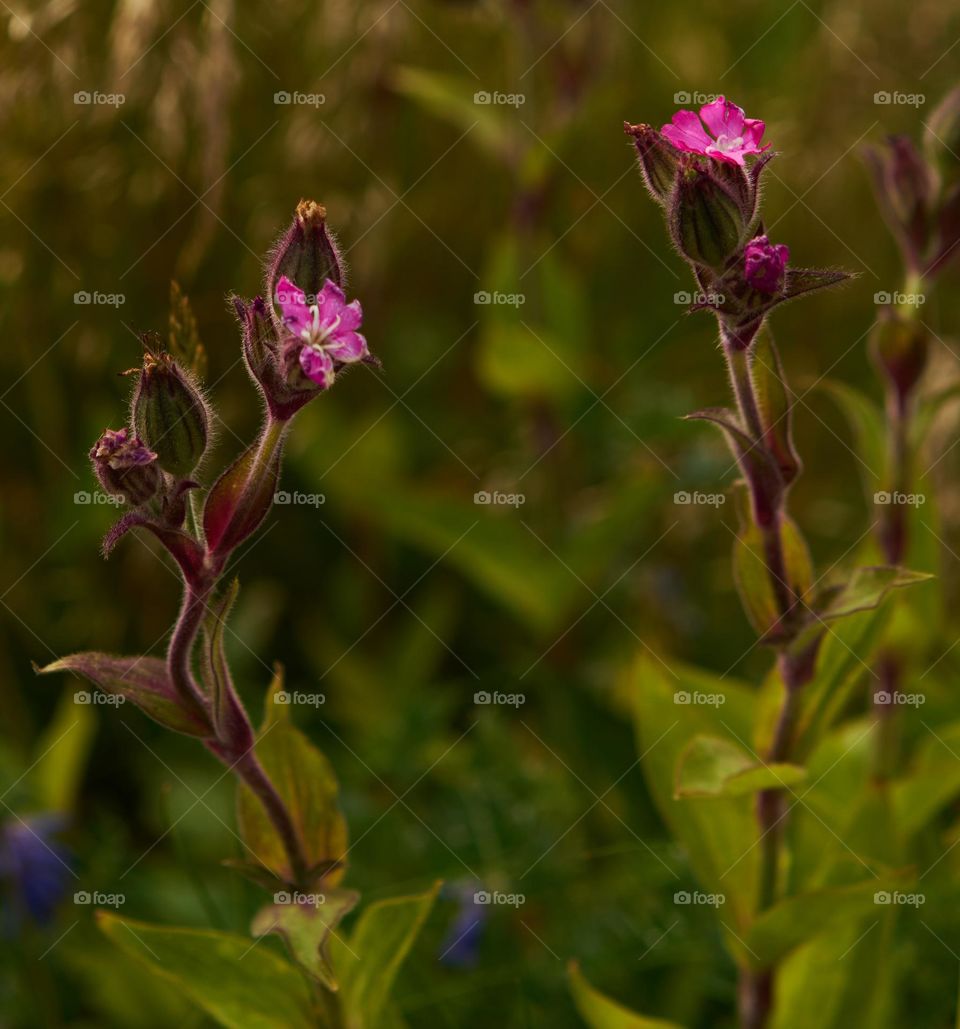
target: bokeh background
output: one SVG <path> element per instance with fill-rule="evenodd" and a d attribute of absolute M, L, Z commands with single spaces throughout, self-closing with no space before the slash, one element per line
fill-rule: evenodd
<path fill-rule="evenodd" d="M 241 689 L 257 713 L 275 658 L 286 663 L 289 688 L 325 697 L 295 716 L 335 765 L 354 840 L 348 881 L 369 900 L 446 881 L 449 887 L 404 971 L 397 998 L 411 1026 L 576 1026 L 564 965 L 575 956 L 595 983 L 632 1006 L 702 1026 L 723 1024 L 732 1009 L 736 978 L 710 911 L 676 907 L 673 891 L 694 885 L 682 853 L 670 844 L 645 791 L 620 683 L 632 657 L 645 648 L 756 682 L 770 663 L 741 614 L 728 567 L 734 508 L 677 505 L 676 491 L 728 491 L 735 474 L 719 438 L 680 416 L 724 399 L 725 384 L 709 318 L 687 315 L 675 295 L 691 286 L 640 183 L 622 122 L 667 121 L 680 94 L 725 94 L 762 119 L 780 156 L 766 175 L 767 230 L 803 265 L 840 265 L 860 274 L 851 287 L 784 309 L 773 321 L 790 378 L 802 394 L 797 431 L 806 467 L 792 503 L 822 569 L 848 552 L 870 523 L 845 425 L 828 397 L 808 386 L 825 373 L 878 394 L 864 346 L 878 293 L 900 286 L 897 252 L 877 215 L 857 149 L 894 131 L 920 132 L 927 113 L 956 78 L 960 12 L 934 0 L 811 3 L 423 2 L 237 4 L 231 0 L 13 3 L 0 9 L 0 418 L 3 424 L 0 583 L 0 819 L 11 825 L 51 804 L 69 810 L 67 896 L 46 928 L 7 919 L 0 945 L 0 1025 L 205 1025 L 196 1013 L 102 938 L 73 891 L 122 892 L 128 917 L 245 931 L 258 896 L 219 861 L 235 854 L 232 785 L 205 752 L 126 709 L 91 708 L 72 748 L 42 763 L 79 683 L 35 679 L 29 666 L 78 649 L 160 653 L 177 605 L 178 580 L 150 540 L 128 537 L 107 564 L 97 547 L 115 512 L 76 497 L 93 489 L 85 454 L 101 430 L 122 425 L 141 330 L 166 328 L 171 279 L 191 297 L 208 360 L 207 386 L 222 418 L 211 474 L 255 434 L 261 408 L 243 370 L 228 294 L 259 291 L 263 258 L 302 196 L 324 201 L 350 267 L 349 295 L 363 300 L 366 335 L 384 370 L 359 369 L 297 418 L 282 485 L 324 502 L 279 505 L 243 555 L 232 652 Z M 957 958 L 930 934 L 911 955 L 918 1025 L 947 1025 L 954 1005 Z M 960 316 L 954 271 L 925 307 L 945 379 L 957 374 L 951 337 Z M 457 899 L 478 887 L 524 895 L 522 906 L 489 908 L 481 925 Z M 479 691 L 523 694 L 521 707 L 476 704 Z M 517 506 L 475 503 L 478 491 L 520 495 Z M 923 95 L 916 105 L 876 103 L 877 91 Z M 119 305 L 75 303 L 79 291 L 123 296 Z M 123 95 L 122 104 L 76 102 L 79 92 Z M 482 292 L 518 297 L 516 305 L 477 303 Z M 956 470 L 956 450 L 937 465 L 944 484 Z M 482 92 L 513 95 L 514 103 L 477 103 Z M 313 102 L 277 103 L 280 92 L 314 95 Z M 957 543 L 948 505 L 943 543 Z"/>

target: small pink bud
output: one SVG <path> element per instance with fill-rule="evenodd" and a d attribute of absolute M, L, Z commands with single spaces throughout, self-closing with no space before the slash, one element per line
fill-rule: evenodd
<path fill-rule="evenodd" d="M 760 293 L 774 294 L 780 291 L 784 283 L 786 266 L 790 256 L 789 248 L 783 244 L 771 244 L 764 234 L 751 240 L 744 249 L 744 276 L 749 285 Z"/>
<path fill-rule="evenodd" d="M 157 462 L 157 454 L 149 449 L 128 428 L 117 430 L 106 430 L 91 450 L 89 455 L 98 479 L 106 492 L 114 496 L 121 497 L 134 506 L 142 505 L 154 497 L 161 485 L 162 477 Z"/>

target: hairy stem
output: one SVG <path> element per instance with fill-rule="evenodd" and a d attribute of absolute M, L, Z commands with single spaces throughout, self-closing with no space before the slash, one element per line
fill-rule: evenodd
<path fill-rule="evenodd" d="M 200 715 L 204 721 L 208 721 L 207 701 L 195 680 L 192 667 L 192 657 L 195 641 L 205 613 L 207 591 L 186 584 L 181 607 L 170 642 L 167 655 L 167 670 L 172 684 L 186 706 L 192 711 Z"/>
<path fill-rule="evenodd" d="M 307 881 L 308 864 L 304 855 L 302 844 L 287 807 L 261 765 L 251 747 L 232 765 L 233 769 L 259 799 L 275 828 L 287 853 L 296 885 L 305 888 L 309 885 Z"/>

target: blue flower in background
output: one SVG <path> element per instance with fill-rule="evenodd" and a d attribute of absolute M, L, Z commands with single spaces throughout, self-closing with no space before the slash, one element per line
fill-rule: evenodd
<path fill-rule="evenodd" d="M 479 957 L 479 945 L 482 937 L 488 909 L 476 901 L 477 891 L 477 883 L 459 883 L 445 887 L 442 895 L 456 901 L 458 905 L 457 913 L 439 949 L 439 961 L 444 965 L 460 968 L 471 968 L 477 964 Z"/>
<path fill-rule="evenodd" d="M 67 879 L 70 874 L 69 853 L 54 837 L 65 826 L 62 816 L 50 814 L 24 818 L 11 818 L 0 826 L 0 884 L 4 897 L 3 914 L 0 928 L 6 936 L 18 930 L 26 915 L 42 926 L 50 922 L 57 906 L 67 890 Z"/>

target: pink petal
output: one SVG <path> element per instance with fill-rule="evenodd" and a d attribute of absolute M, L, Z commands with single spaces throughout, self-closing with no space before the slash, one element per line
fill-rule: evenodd
<path fill-rule="evenodd" d="M 352 331 L 358 329 L 362 322 L 362 309 L 359 301 L 355 300 L 340 310 L 340 319 L 339 329 L 343 331 Z"/>
<path fill-rule="evenodd" d="M 304 346 L 299 355 L 299 363 L 305 376 L 325 389 L 334 382 L 334 369 L 333 360 L 326 351 L 309 346 Z"/>
<path fill-rule="evenodd" d="M 328 321 L 340 313 L 341 309 L 345 306 L 345 296 L 342 290 L 331 280 L 327 279 L 317 297 L 317 304 L 320 309 L 322 321 Z"/>
<path fill-rule="evenodd" d="M 742 134 L 745 144 L 751 144 L 759 148 L 761 140 L 765 130 L 765 124 L 762 120 L 756 119 L 745 119 Z"/>
<path fill-rule="evenodd" d="M 305 328 L 311 326 L 312 320 L 306 301 L 305 294 L 285 276 L 282 276 L 276 288 L 276 301 L 280 307 L 284 324 L 296 334 Z"/>
<path fill-rule="evenodd" d="M 744 123 L 744 112 L 739 106 L 727 100 L 722 96 L 718 96 L 713 102 L 700 108 L 700 117 L 716 138 L 722 135 L 736 137 L 743 135 Z"/>
<path fill-rule="evenodd" d="M 357 332 L 349 331 L 337 335 L 334 340 L 327 344 L 326 350 L 335 360 L 347 363 L 351 363 L 361 360 L 369 354 L 365 337 Z"/>
<path fill-rule="evenodd" d="M 732 151 L 723 151 L 712 145 L 706 148 L 704 152 L 711 158 L 743 167 L 745 164 L 742 150 Z"/>
<path fill-rule="evenodd" d="M 673 145 L 680 149 L 698 153 L 705 153 L 705 147 L 713 142 L 705 131 L 697 115 L 691 111 L 682 110 L 675 113 L 671 123 L 663 126 L 662 133 Z"/>

